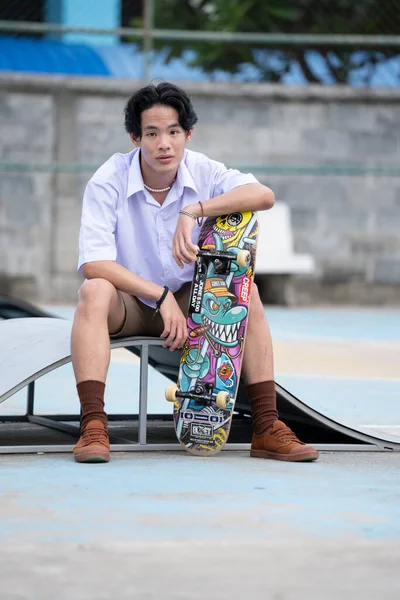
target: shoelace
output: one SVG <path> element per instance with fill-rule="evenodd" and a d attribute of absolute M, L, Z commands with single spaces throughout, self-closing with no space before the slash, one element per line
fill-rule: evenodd
<path fill-rule="evenodd" d="M 82 439 L 83 445 L 88 445 L 92 443 L 99 443 L 108 446 L 108 436 L 107 432 L 103 429 L 99 427 L 97 428 L 85 429 L 82 434 Z"/>
<path fill-rule="evenodd" d="M 295 434 L 289 427 L 285 427 L 285 428 L 273 430 L 270 435 L 275 437 L 280 440 L 287 443 L 294 442 L 301 444 L 303 444 L 304 443 L 300 441 Z"/>

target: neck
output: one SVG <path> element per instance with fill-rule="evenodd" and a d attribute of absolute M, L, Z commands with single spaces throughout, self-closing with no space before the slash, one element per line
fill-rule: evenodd
<path fill-rule="evenodd" d="M 166 188 L 172 186 L 172 185 L 176 178 L 176 172 L 174 173 L 169 172 L 165 173 L 158 173 L 153 170 L 141 159 L 140 163 L 141 165 L 141 170 L 144 184 L 151 188 L 158 190 Z"/>

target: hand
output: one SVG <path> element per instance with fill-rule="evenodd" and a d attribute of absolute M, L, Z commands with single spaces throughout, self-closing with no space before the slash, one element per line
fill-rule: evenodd
<path fill-rule="evenodd" d="M 173 257 L 180 268 L 184 267 L 183 263 L 190 264 L 196 261 L 196 255 L 199 250 L 198 246 L 194 245 L 192 242 L 192 233 L 195 222 L 193 218 L 187 215 L 179 214 L 179 216 L 175 233 L 173 240 Z"/>
<path fill-rule="evenodd" d="M 160 308 L 160 313 L 164 323 L 164 329 L 160 337 L 166 339 L 162 346 L 165 348 L 169 346 L 171 351 L 183 347 L 188 337 L 187 322 L 185 317 L 172 293 L 169 291 Z"/>

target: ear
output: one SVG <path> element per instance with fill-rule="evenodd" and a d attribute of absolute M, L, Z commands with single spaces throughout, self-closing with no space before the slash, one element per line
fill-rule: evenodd
<path fill-rule="evenodd" d="M 186 139 L 186 143 L 189 143 L 191 141 L 193 134 L 193 128 L 191 129 L 187 132 L 185 133 Z"/>
<path fill-rule="evenodd" d="M 141 143 L 141 139 L 137 137 L 134 136 L 134 134 L 130 133 L 129 136 L 132 142 L 136 147 L 140 147 Z"/>

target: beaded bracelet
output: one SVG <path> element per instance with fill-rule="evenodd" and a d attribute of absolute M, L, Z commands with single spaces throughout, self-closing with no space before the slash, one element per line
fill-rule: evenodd
<path fill-rule="evenodd" d="M 192 217 L 195 221 L 196 220 L 198 225 L 201 226 L 202 226 L 204 218 L 204 214 L 203 205 L 201 201 L 197 202 L 200 204 L 201 212 L 201 217 L 197 217 L 195 214 L 184 210 L 180 210 L 179 213 L 182 214 Z"/>
<path fill-rule="evenodd" d="M 197 220 L 197 216 L 193 213 L 183 210 L 180 210 L 179 213 L 179 214 L 183 214 L 191 217 L 195 220 Z"/>

